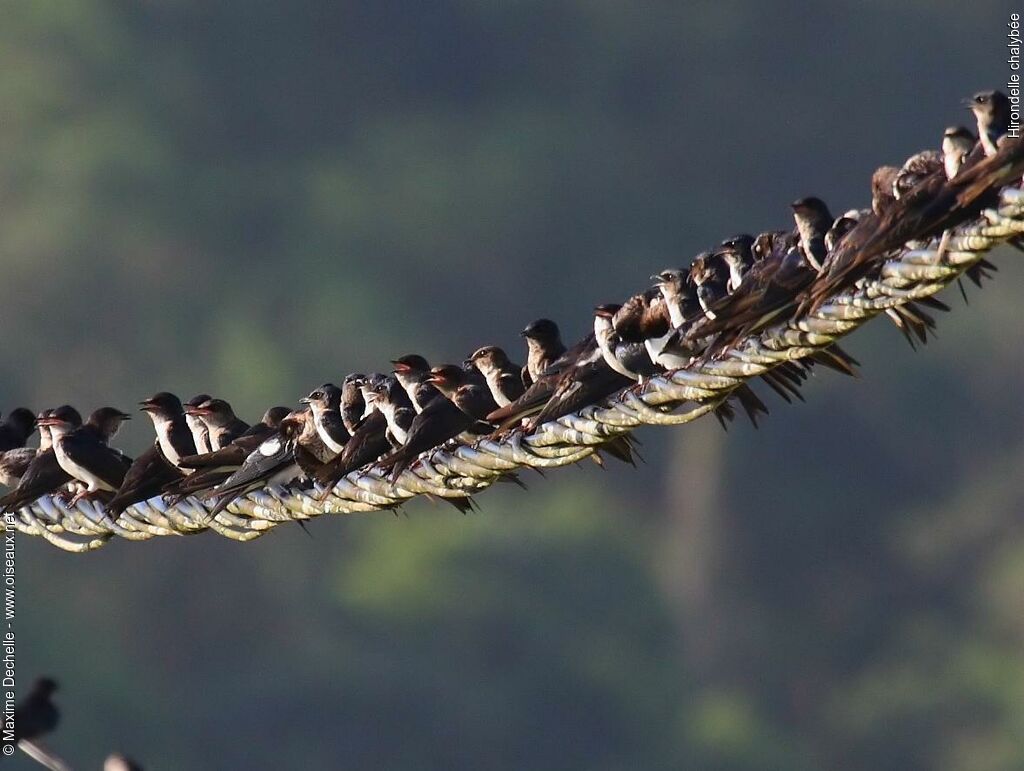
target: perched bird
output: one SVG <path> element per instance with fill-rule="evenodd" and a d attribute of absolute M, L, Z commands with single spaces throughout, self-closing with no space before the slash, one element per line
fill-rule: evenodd
<path fill-rule="evenodd" d="M 487 415 L 499 408 L 488 386 L 474 381 L 465 369 L 451 364 L 432 368 L 429 381 L 435 385 L 445 398 L 449 399 L 470 416 L 480 421 L 484 421 Z"/>
<path fill-rule="evenodd" d="M 382 411 L 373 406 L 371 401 L 369 413 L 356 430 L 340 455 L 323 465 L 315 474 L 315 480 L 326 488 L 322 497 L 329 495 L 332 487 L 347 474 L 372 462 L 393 449 L 388 439 L 389 428 L 387 419 Z"/>
<path fill-rule="evenodd" d="M 256 446 L 278 430 L 281 422 L 292 410 L 284 406 L 276 406 L 268 409 L 257 423 L 252 425 L 225 447 L 211 452 L 181 457 L 180 463 L 183 468 L 198 471 L 206 471 L 216 469 L 234 469 L 241 465 L 247 455 L 254 450 Z"/>
<path fill-rule="evenodd" d="M 815 271 L 820 273 L 827 254 L 824 239 L 826 234 L 832 226 L 834 219 L 827 206 L 820 198 L 808 197 L 797 200 L 791 204 L 799 238 L 799 246 L 807 262 Z"/>
<path fill-rule="evenodd" d="M 528 351 L 527 360 L 521 374 L 524 387 L 529 388 L 544 370 L 565 353 L 566 348 L 561 339 L 559 329 L 556 323 L 546 318 L 542 318 L 532 322 L 523 329 L 520 334 L 526 340 Z"/>
<path fill-rule="evenodd" d="M 188 495 L 196 495 L 211 489 L 228 478 L 261 443 L 277 431 L 282 420 L 292 411 L 288 408 L 283 406 L 276 406 L 267 410 L 259 421 L 222 449 L 199 455 L 186 456 L 181 459 L 181 468 L 193 471 L 189 476 L 170 483 L 162 489 L 172 502 Z"/>
<path fill-rule="evenodd" d="M 209 453 L 211 449 L 209 430 L 205 422 L 195 410 L 201 405 L 213 397 L 204 393 L 195 396 L 184 403 L 183 407 L 185 414 L 186 423 L 193 436 L 197 454 Z"/>
<path fill-rule="evenodd" d="M 719 253 L 729 270 L 729 277 L 726 289 L 730 293 L 734 292 L 742 282 L 743 277 L 755 262 L 755 257 L 752 249 L 754 240 L 753 236 L 745 233 L 732 237 L 722 242 L 719 248 Z"/>
<path fill-rule="evenodd" d="M 654 287 L 630 299 L 612 316 L 612 326 L 620 341 L 630 343 L 641 342 L 651 363 L 657 368 L 668 370 L 686 366 L 699 351 L 682 343 L 680 329 L 694 316 L 704 316 L 688 271 L 667 269 L 651 278 L 657 282 Z"/>
<path fill-rule="evenodd" d="M 185 475 L 178 466 L 168 460 L 163 451 L 162 446 L 158 439 L 147 450 L 138 456 L 125 473 L 123 480 L 111 499 L 105 505 L 106 510 L 114 519 L 130 506 L 157 496 L 169 485 L 183 479 Z"/>
<path fill-rule="evenodd" d="M 609 366 L 595 336 L 590 339 L 594 342 L 576 351 L 576 356 L 556 375 L 550 395 L 540 410 L 527 426 L 527 431 L 531 431 L 542 424 L 577 411 L 585 406 L 596 403 L 635 383 L 634 379 L 618 372 Z"/>
<path fill-rule="evenodd" d="M 197 454 L 195 438 L 188 425 L 182 403 L 178 397 L 168 392 L 160 392 L 140 402 L 140 410 L 146 413 L 152 421 L 163 458 L 177 468 L 182 457 Z"/>
<path fill-rule="evenodd" d="M 300 439 L 305 432 L 316 433 L 309 409 L 294 410 L 282 420 L 276 432 L 265 440 L 246 458 L 241 467 L 216 488 L 205 495 L 205 499 L 217 501 L 210 515 L 218 514 L 234 499 L 259 488 L 286 485 L 303 476 L 304 471 L 296 454 Z"/>
<path fill-rule="evenodd" d="M 506 406 L 520 397 L 525 389 L 522 378 L 522 367 L 511 362 L 504 350 L 496 346 L 485 346 L 475 351 L 469 358 L 483 376 L 494 400 L 498 406 Z"/>
<path fill-rule="evenodd" d="M 665 302 L 665 306 L 670 318 L 671 326 L 675 329 L 680 329 L 696 318 L 703 316 L 704 311 L 697 297 L 696 286 L 693 282 L 689 271 L 669 268 L 651 277 L 656 283 L 657 287 Z"/>
<path fill-rule="evenodd" d="M 425 358 L 417 354 L 408 354 L 392 361 L 394 375 L 407 393 L 416 412 L 422 412 L 426 405 L 438 395 L 437 389 L 426 380 L 429 376 L 430 366 Z"/>
<path fill-rule="evenodd" d="M 223 399 L 211 398 L 194 407 L 189 406 L 185 407 L 186 414 L 198 416 L 205 424 L 209 434 L 210 450 L 218 450 L 226 446 L 243 433 L 249 428 L 249 424 L 237 417 L 229 403 Z"/>
<path fill-rule="evenodd" d="M 727 286 L 729 279 L 728 269 L 723 260 L 717 255 L 711 252 L 702 252 L 695 257 L 691 264 L 689 274 L 696 291 L 696 295 L 702 310 L 709 319 L 715 319 L 715 312 L 711 309 L 715 303 L 727 294 Z"/>
<path fill-rule="evenodd" d="M 541 411 L 557 390 L 560 380 L 568 371 L 577 366 L 584 366 L 589 362 L 599 358 L 603 362 L 593 331 L 568 349 L 563 355 L 541 372 L 533 384 L 514 402 L 491 413 L 486 417 L 488 421 L 499 425 L 499 430 L 504 430 L 523 419 Z M 621 378 L 617 373 L 611 373 Z"/>
<path fill-rule="evenodd" d="M 832 252 L 842 240 L 858 223 L 862 217 L 866 216 L 867 212 L 859 210 L 853 209 L 836 218 L 832 225 L 824 237 L 824 242 L 827 252 Z"/>
<path fill-rule="evenodd" d="M 397 480 L 401 473 L 412 464 L 421 453 L 431 450 L 449 440 L 454 438 L 478 425 L 478 421 L 458 406 L 460 400 L 458 391 L 453 401 L 443 397 L 432 399 L 414 419 L 408 431 L 405 444 L 377 462 L 383 470 L 391 469 L 391 480 Z M 463 386 L 458 390 L 479 388 L 479 386 Z"/>
<path fill-rule="evenodd" d="M 30 447 L 21 447 L 8 450 L 0 454 L 0 484 L 11 489 L 15 488 L 37 453 L 37 449 Z"/>
<path fill-rule="evenodd" d="M 326 447 L 335 455 L 339 454 L 343 450 L 346 443 L 351 438 L 341 414 L 341 404 L 342 390 L 333 384 L 328 383 L 314 390 L 306 397 L 299 401 L 310 406 L 314 423 L 318 434 Z"/>
<path fill-rule="evenodd" d="M 998 149 L 997 144 L 1000 138 L 1008 132 L 1011 119 L 1011 106 L 1009 98 L 999 90 L 991 90 L 977 93 L 965 102 L 965 106 L 972 111 L 976 119 L 980 143 L 986 157 L 994 156 Z"/>
<path fill-rule="evenodd" d="M 22 475 L 16 488 L 0 498 L 3 511 L 14 511 L 30 504 L 42 496 L 55 493 L 73 478 L 58 463 L 52 444 L 52 432 L 46 420 L 57 410 L 45 410 L 39 414 L 37 420 L 40 428 L 41 442 L 40 448 Z M 58 409 L 64 418 L 74 429 L 82 425 L 80 414 L 73 408 L 66 405 Z M 44 449 L 43 442 L 48 443 Z"/>
<path fill-rule="evenodd" d="M 48 427 L 39 427 L 40 440 L 38 449 L 29 447 L 15 447 L 0 454 L 0 484 L 12 489 L 16 488 L 22 478 L 38 454 L 51 450 L 52 444 L 51 434 Z M 50 411 L 44 411 L 39 417 L 46 415 Z M 34 425 L 36 418 L 32 418 Z"/>
<path fill-rule="evenodd" d="M 1008 139 L 1004 137 L 996 154 L 959 169 L 955 177 L 948 179 L 944 169 L 938 170 L 915 187 L 912 192 L 893 204 L 880 218 L 864 218 L 830 256 L 821 280 L 816 282 L 809 292 L 804 308 L 813 310 L 838 291 L 879 268 L 890 252 L 911 241 L 922 241 L 941 236 L 943 232 L 974 217 L 983 209 L 997 204 L 997 193 L 1001 187 L 1018 181 L 1024 168 L 1024 144 L 1018 139 Z"/>
<path fill-rule="evenodd" d="M 653 286 L 628 298 L 612 316 L 612 328 L 621 340 L 627 342 L 641 342 L 653 337 L 661 337 L 673 329 L 672 319 L 666 302 L 658 286 Z"/>
<path fill-rule="evenodd" d="M 36 428 L 35 417 L 32 412 L 22 406 L 13 410 L 0 424 L 0 452 L 23 447 Z"/>
<path fill-rule="evenodd" d="M 893 181 L 893 195 L 896 200 L 900 199 L 912 190 L 920 183 L 940 169 L 945 173 L 945 161 L 942 151 L 928 149 L 917 153 L 907 159 L 897 173 Z"/>
<path fill-rule="evenodd" d="M 897 167 L 886 165 L 877 168 L 871 177 L 872 211 L 876 217 L 880 217 L 887 211 L 896 200 L 893 190 L 895 180 L 900 171 Z"/>
<path fill-rule="evenodd" d="M 977 144 L 977 138 L 970 130 L 962 126 L 952 126 L 945 129 L 942 142 L 943 166 L 947 179 L 953 179 L 959 172 L 970 153 Z"/>
<path fill-rule="evenodd" d="M 396 377 L 392 376 L 383 376 L 369 382 L 369 391 L 367 398 L 372 405 L 384 415 L 387 425 L 387 437 L 393 448 L 403 445 L 406 441 L 408 431 L 416 414 L 411 401 Z"/>
<path fill-rule="evenodd" d="M 772 250 L 749 270 L 741 284 L 735 292 L 722 298 L 711 307 L 715 316 L 696 320 L 685 330 L 684 341 L 697 346 L 702 338 L 715 336 L 717 341 L 707 349 L 706 355 L 712 355 L 743 335 L 748 334 L 784 314 L 786 310 L 795 308 L 797 293 L 809 286 L 817 275 L 801 248 L 777 237 L 765 238 L 766 248 Z"/>
<path fill-rule="evenodd" d="M 74 426 L 76 413 L 72 408 L 60 407 L 38 423 L 50 427 L 57 462 L 71 477 L 84 484 L 85 488 L 76 494 L 68 504 L 72 506 L 82 499 L 109 497 L 120 488 L 131 462 L 123 453 L 109 446 L 109 442 L 116 434 L 123 422 L 130 419 L 130 415 L 111 407 L 103 407 L 93 412 L 85 423 L 79 427 Z"/>
<path fill-rule="evenodd" d="M 13 712 L 13 738 L 17 747 L 42 766 L 57 771 L 69 771 L 69 765 L 45 747 L 40 740 L 55 730 L 60 720 L 60 713 L 51 696 L 59 688 L 53 679 L 44 677 L 36 680 L 30 692 L 15 705 Z"/>
<path fill-rule="evenodd" d="M 594 333 L 598 346 L 607 365 L 616 372 L 633 381 L 641 381 L 664 370 L 651 359 L 643 342 L 624 342 L 615 330 L 612 320 L 622 306 L 618 304 L 607 304 L 596 306 L 594 314 Z"/>
<path fill-rule="evenodd" d="M 55 730 L 60 720 L 60 713 L 51 697 L 58 690 L 58 685 L 54 679 L 44 677 L 36 680 L 30 692 L 16 704 L 14 712 L 14 737 L 16 742 L 37 739 Z"/>
<path fill-rule="evenodd" d="M 366 406 L 360 385 L 367 377 L 361 373 L 350 373 L 343 379 L 340 410 L 342 419 L 346 430 L 350 435 L 354 434 L 364 418 L 366 410 Z"/>

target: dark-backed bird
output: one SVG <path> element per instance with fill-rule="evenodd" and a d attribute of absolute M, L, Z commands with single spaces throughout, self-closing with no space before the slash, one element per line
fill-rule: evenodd
<path fill-rule="evenodd" d="M 703 315 L 703 310 L 697 297 L 696 286 L 693 282 L 688 270 L 669 268 L 651 277 L 661 293 L 670 317 L 671 324 L 674 329 L 679 329 L 695 319 Z"/>
<path fill-rule="evenodd" d="M 826 272 L 810 291 L 807 307 L 813 309 L 837 292 L 879 268 L 889 253 L 911 241 L 924 241 L 942 236 L 943 232 L 973 218 L 982 210 L 998 204 L 998 191 L 1005 185 L 1018 182 L 1024 167 L 1024 145 L 1020 140 L 1003 137 L 996 154 L 964 167 L 951 179 L 947 179 L 944 169 L 938 170 L 888 209 L 880 219 L 862 221 L 830 256 Z"/>
<path fill-rule="evenodd" d="M 416 412 L 421 412 L 429 402 L 438 395 L 436 388 L 426 381 L 429 375 L 430 366 L 425 358 L 417 354 L 408 354 L 391 361 L 394 375 L 406 391 Z"/>
<path fill-rule="evenodd" d="M 202 393 L 193 397 L 183 404 L 185 415 L 186 423 L 193 436 L 197 454 L 209 453 L 211 449 L 209 430 L 205 422 L 194 409 L 211 399 L 210 395 Z"/>
<path fill-rule="evenodd" d="M 482 425 L 471 415 L 458 406 L 462 399 L 459 391 L 481 388 L 479 386 L 467 385 L 461 387 L 452 400 L 442 397 L 434 399 L 414 418 L 403 446 L 381 459 L 378 464 L 382 469 L 391 469 L 391 479 L 396 480 L 406 468 L 413 463 L 420 454 L 433 449 L 467 431 L 479 426 L 484 431 L 489 430 L 488 426 Z"/>
<path fill-rule="evenodd" d="M 618 304 L 604 304 L 596 307 L 594 313 L 594 333 L 598 346 L 605 361 L 612 370 L 634 381 L 642 381 L 662 371 L 661 367 L 653 362 L 644 343 L 623 341 L 614 328 L 612 320 L 622 306 Z"/>
<path fill-rule="evenodd" d="M 12 490 L 15 489 L 37 455 L 52 450 L 52 437 L 49 427 L 39 427 L 39 448 L 25 447 L 15 447 L 0 454 L 0 483 Z M 49 411 L 40 412 L 39 418 L 45 416 Z M 35 425 L 36 418 L 32 418 Z"/>
<path fill-rule="evenodd" d="M 531 420 L 527 427 L 529 432 L 544 423 L 577 411 L 588 405 L 593 404 L 633 384 L 635 380 L 616 371 L 609 366 L 594 335 L 591 345 L 582 346 L 573 360 L 555 376 L 552 391 L 540 410 Z"/>
<path fill-rule="evenodd" d="M 526 417 L 540 412 L 550 400 L 565 373 L 574 367 L 595 359 L 603 360 L 592 331 L 586 336 L 568 348 L 566 352 L 541 373 L 535 381 L 515 402 L 500 408 L 487 416 L 488 421 L 499 425 L 499 430 L 504 430 Z M 618 377 L 617 373 L 611 372 Z"/>
<path fill-rule="evenodd" d="M 351 373 L 346 375 L 342 383 L 342 391 L 340 411 L 344 425 L 350 435 L 354 434 L 366 415 L 366 405 L 360 385 L 367 379 L 363 373 Z"/>
<path fill-rule="evenodd" d="M 520 334 L 527 342 L 527 360 L 521 374 L 524 387 L 529 387 L 547 367 L 565 353 L 566 348 L 561 339 L 560 331 L 556 323 L 545 317 L 532 322 L 523 329 Z"/>
<path fill-rule="evenodd" d="M 998 140 L 1009 131 L 1011 119 L 1011 104 L 1009 99 L 1003 92 L 996 90 L 977 92 L 969 99 L 965 101 L 965 105 L 974 114 L 977 124 L 979 139 L 986 157 L 990 157 L 996 154 Z"/>
<path fill-rule="evenodd" d="M 877 168 L 873 174 L 871 180 L 872 211 L 876 217 L 881 217 L 889 210 L 896 199 L 893 190 L 893 185 L 900 170 L 894 166 L 886 165 Z"/>
<path fill-rule="evenodd" d="M 612 316 L 612 327 L 621 340 L 628 342 L 642 342 L 650 338 L 663 336 L 673 329 L 671 316 L 659 286 L 653 286 L 628 298 Z"/>
<path fill-rule="evenodd" d="M 407 393 L 394 375 L 386 375 L 369 381 L 369 391 L 367 397 L 372 405 L 384 415 L 387 425 L 387 438 L 392 447 L 396 448 L 404 444 L 413 419 L 417 414 Z"/>
<path fill-rule="evenodd" d="M 36 428 L 36 419 L 31 411 L 21 406 L 13 410 L 0 424 L 0 452 L 23 447 Z"/>
<path fill-rule="evenodd" d="M 458 406 L 478 420 L 482 420 L 498 409 L 498 403 L 488 387 L 479 377 L 479 372 L 474 369 L 472 373 L 456 365 L 440 365 L 430 370 L 430 381 L 445 398 L 454 401 L 459 390 L 464 386 L 474 386 L 462 391 L 463 403 Z M 473 372 L 477 377 L 473 378 Z"/>
<path fill-rule="evenodd" d="M 340 454 L 350 437 L 341 414 L 341 404 L 342 390 L 333 384 L 327 383 L 314 390 L 307 396 L 299 401 L 309 405 L 317 432 L 326 447 L 335 455 Z"/>
<path fill-rule="evenodd" d="M 525 389 L 522 379 L 522 367 L 511 362 L 504 350 L 496 346 L 485 346 L 476 350 L 469 359 L 483 376 L 494 400 L 499 407 L 506 406 L 520 397 Z"/>
<path fill-rule="evenodd" d="M 73 478 L 58 463 L 52 444 L 52 431 L 46 420 L 57 410 L 61 411 L 63 418 L 76 428 L 82 424 L 80 414 L 72 407 L 65 405 L 55 410 L 45 410 L 37 417 L 41 438 L 41 446 L 21 477 L 16 488 L 0 498 L 3 511 L 14 511 L 30 504 L 42 496 L 56 493 Z"/>
<path fill-rule="evenodd" d="M 209 431 L 210 451 L 224 448 L 249 428 L 249 424 L 237 417 L 229 403 L 223 399 L 211 398 L 196 407 L 186 407 L 186 413 L 200 416 Z"/>
<path fill-rule="evenodd" d="M 718 251 L 729 270 L 729 277 L 727 285 L 727 292 L 732 293 L 739 287 L 745 274 L 753 266 L 755 259 L 752 248 L 754 240 L 753 236 L 746 234 L 739 234 L 723 241 L 720 246 Z"/>
<path fill-rule="evenodd" d="M 49 425 L 52 433 L 54 451 L 58 462 L 65 472 L 86 486 L 68 502 L 72 506 L 80 500 L 95 498 L 108 498 L 120 488 L 132 460 L 109 445 L 123 422 L 130 419 L 130 415 L 112 407 L 103 407 L 94 411 L 83 425 L 75 427 L 73 414 L 69 414 L 58 408 L 41 421 L 39 425 Z"/>
<path fill-rule="evenodd" d="M 128 469 L 119 488 L 105 505 L 106 510 L 115 518 L 130 506 L 157 496 L 168 486 L 184 478 L 184 474 L 179 467 L 168 460 L 159 441 L 155 441 L 149 448 L 137 457 Z"/>
<path fill-rule="evenodd" d="M 832 252 L 841 241 L 857 224 L 867 211 L 852 209 L 837 217 L 828 231 L 825 235 L 824 241 L 827 252 Z"/>
<path fill-rule="evenodd" d="M 181 459 L 181 468 L 193 471 L 189 476 L 167 485 L 162 491 L 173 501 L 187 495 L 196 495 L 211 489 L 222 482 L 241 466 L 247 456 L 262 442 L 277 431 L 282 420 L 292 411 L 285 406 L 275 406 L 266 411 L 260 421 L 254 424 L 224 448 L 200 455 L 186 456 Z"/>
<path fill-rule="evenodd" d="M 305 472 L 296 454 L 301 436 L 307 432 L 315 434 L 310 410 L 294 410 L 282 420 L 276 432 L 262 442 L 250 453 L 241 466 L 223 482 L 203 497 L 217 501 L 211 513 L 215 515 L 221 511 L 234 499 L 261 488 L 288 484 L 303 476 Z"/>
<path fill-rule="evenodd" d="M 699 254 L 692 261 L 689 272 L 692 281 L 696 289 L 697 298 L 704 313 L 709 319 L 715 319 L 715 313 L 711 308 L 720 299 L 728 294 L 727 289 L 729 278 L 729 272 L 726 265 L 719 255 L 707 251 Z"/>
<path fill-rule="evenodd" d="M 827 206 L 820 198 L 808 197 L 795 201 L 791 205 L 798 235 L 800 248 L 809 265 L 817 272 L 821 272 L 827 253 L 824 240 L 826 234 L 833 225 L 834 219 Z"/>
<path fill-rule="evenodd" d="M 10 489 L 14 489 L 38 452 L 37 448 L 29 447 L 18 447 L 0 453 L 0 484 Z"/>
<path fill-rule="evenodd" d="M 53 694 L 58 690 L 58 685 L 54 679 L 44 677 L 36 680 L 28 694 L 18 701 L 14 710 L 14 737 L 16 741 L 37 739 L 55 730 L 60 720 L 60 713 L 52 699 Z"/>
<path fill-rule="evenodd" d="M 329 494 L 331 488 L 345 475 L 375 461 L 393 448 L 388 439 L 389 430 L 387 419 L 381 410 L 373 407 L 371 402 L 369 413 L 356 430 L 340 455 L 323 466 L 315 475 L 316 481 L 325 487 L 324 497 Z"/>
<path fill-rule="evenodd" d="M 473 380 L 471 374 L 461 367 L 449 364 L 432 367 L 429 381 L 435 385 L 444 397 L 454 402 L 461 409 L 476 420 L 484 421 L 487 415 L 499 408 L 487 385 Z"/>
<path fill-rule="evenodd" d="M 940 169 L 945 173 L 944 155 L 939 150 L 929 149 L 914 154 L 908 158 L 900 168 L 893 181 L 893 195 L 897 201 L 910 192 L 920 183 Z"/>
<path fill-rule="evenodd" d="M 760 246 L 766 250 L 764 258 L 754 263 L 735 292 L 722 298 L 711 307 L 714 316 L 695 320 L 685 331 L 685 340 L 695 346 L 705 337 L 716 336 L 716 342 L 708 349 L 708 354 L 714 354 L 741 336 L 761 327 L 784 313 L 787 308 L 795 308 L 797 293 L 812 283 L 817 273 L 807 260 L 802 249 L 792 239 L 770 234 L 764 234 L 755 240 L 755 250 Z"/>
<path fill-rule="evenodd" d="M 962 126 L 952 126 L 945 129 L 942 142 L 943 166 L 947 179 L 953 179 L 961 169 L 966 159 L 977 143 L 977 138 L 970 130 Z"/>
<path fill-rule="evenodd" d="M 198 452 L 193 435 L 186 421 L 183 405 L 177 396 L 168 392 L 160 392 L 140 402 L 140 410 L 146 413 L 152 421 L 159 445 L 164 459 L 178 468 L 182 456 L 194 455 Z"/>

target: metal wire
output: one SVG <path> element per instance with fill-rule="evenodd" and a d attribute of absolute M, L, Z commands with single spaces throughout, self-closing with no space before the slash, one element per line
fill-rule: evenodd
<path fill-rule="evenodd" d="M 811 356 L 886 310 L 938 293 L 999 244 L 1024 234 L 1024 192 L 1015 187 L 1003 189 L 998 210 L 985 210 L 977 220 L 959 229 L 943 242 L 901 251 L 886 262 L 877 280 L 862 280 L 810 314 L 748 336 L 713 361 L 696 363 L 651 379 L 608 400 L 543 425 L 527 436 L 517 429 L 499 441 L 487 438 L 472 444 L 449 445 L 433 450 L 392 483 L 385 471 L 372 467 L 348 474 L 329 491 L 268 488 L 234 500 L 223 512 L 211 517 L 210 506 L 193 497 L 169 507 L 158 497 L 132 506 L 114 520 L 98 505 L 86 500 L 69 509 L 59 498 L 45 497 L 11 515 L 19 532 L 43 538 L 64 551 L 83 553 L 99 548 L 116 536 L 130 541 L 211 531 L 241 542 L 259 537 L 283 523 L 321 516 L 392 509 L 419 495 L 449 498 L 470 496 L 485 489 L 503 475 L 524 467 L 547 469 L 576 463 L 594 453 L 601 445 L 642 425 L 681 425 L 708 414 L 744 381 L 761 375 L 781 363 Z"/>

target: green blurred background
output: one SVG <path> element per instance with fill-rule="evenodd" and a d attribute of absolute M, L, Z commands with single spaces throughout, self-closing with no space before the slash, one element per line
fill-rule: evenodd
<path fill-rule="evenodd" d="M 0 405 L 122 406 L 161 389 L 227 396 L 246 419 L 354 370 L 374 370 L 410 350 L 457 361 L 480 344 L 501 344 L 523 357 L 516 331 L 536 316 L 553 316 L 571 339 L 585 332 L 591 307 L 643 288 L 647 276 L 739 231 L 787 225 L 789 200 L 820 194 L 838 211 L 867 202 L 870 171 L 937 142 L 944 126 L 969 120 L 960 98 L 1006 82 L 1004 27 L 1011 6 L 993 2 L 682 3 L 563 0 L 287 3 L 180 0 L 36 0 L 7 6 L 0 30 L 0 306 L 3 310 Z M 881 320 L 846 344 L 864 365 L 860 382 L 821 372 L 798 407 L 774 401 L 761 431 L 737 423 L 726 436 L 713 421 L 640 433 L 647 466 L 599 471 L 589 463 L 481 496 L 478 515 L 416 501 L 404 512 L 325 519 L 241 546 L 214 536 L 113 545 L 86 557 L 69 556 L 27 536 L 19 539 L 19 677 L 58 676 L 65 719 L 50 744 L 78 768 L 94 768 L 116 748 L 157 769 L 970 769 L 1024 769 L 1024 463 L 1019 253 L 1000 253 L 998 279 L 942 320 L 939 339 L 917 355 Z M 138 452 L 150 434 L 140 415 L 120 443 Z"/>

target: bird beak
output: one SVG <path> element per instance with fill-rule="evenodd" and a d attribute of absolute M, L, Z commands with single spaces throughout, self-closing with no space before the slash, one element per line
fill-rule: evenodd
<path fill-rule="evenodd" d="M 120 413 L 120 418 L 125 421 L 131 420 L 133 416 L 129 415 L 131 414 L 123 413 L 124 412 Z"/>
<path fill-rule="evenodd" d="M 140 411 L 147 412 L 154 408 L 156 406 L 149 400 L 145 400 L 139 402 Z"/>
<path fill-rule="evenodd" d="M 303 397 L 298 400 L 300 404 L 310 404 L 313 400 L 309 397 Z"/>

